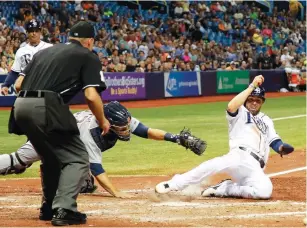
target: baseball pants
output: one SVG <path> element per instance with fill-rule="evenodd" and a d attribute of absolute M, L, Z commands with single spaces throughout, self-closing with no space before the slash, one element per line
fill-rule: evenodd
<path fill-rule="evenodd" d="M 182 190 L 186 187 L 193 184 L 198 184 L 212 175 L 219 173 L 225 173 L 232 177 L 232 181 L 227 181 L 219 186 L 215 194 L 216 196 L 227 197 L 237 197 L 259 199 L 267 199 L 271 197 L 273 187 L 270 178 L 265 174 L 258 161 L 256 160 L 249 154 L 244 151 L 238 149 L 232 151 L 225 155 L 220 157 L 214 158 L 203 163 L 191 170 L 183 174 L 176 174 L 168 183 L 172 190 Z"/>
<path fill-rule="evenodd" d="M 52 204 L 52 208 L 63 208 L 74 211 L 77 211 L 77 205 L 76 200 L 82 185 L 88 174 L 89 166 L 88 154 L 83 143 L 78 135 L 63 135 L 59 133 L 55 133 L 49 134 L 44 131 L 47 127 L 46 116 L 46 111 L 49 107 L 46 107 L 45 99 L 41 98 L 17 98 L 15 102 L 15 119 L 18 126 L 23 130 L 42 159 L 43 164 L 41 169 L 42 173 L 43 189 L 43 199 L 48 204 Z"/>

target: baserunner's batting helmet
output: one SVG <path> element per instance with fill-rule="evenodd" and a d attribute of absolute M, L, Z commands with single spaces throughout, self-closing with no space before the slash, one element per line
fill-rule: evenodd
<path fill-rule="evenodd" d="M 265 89 L 262 87 L 258 87 L 254 89 L 250 95 L 250 96 L 254 96 L 262 98 L 263 101 L 265 101 Z"/>

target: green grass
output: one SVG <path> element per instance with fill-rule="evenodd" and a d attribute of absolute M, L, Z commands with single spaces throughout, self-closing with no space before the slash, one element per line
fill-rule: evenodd
<path fill-rule="evenodd" d="M 225 108 L 228 102 L 219 102 L 215 103 L 195 104 L 187 105 L 140 109 L 130 109 L 132 115 L 140 120 L 148 126 L 165 130 L 169 132 L 176 133 L 180 131 L 184 126 L 191 128 L 193 133 L 208 142 L 208 147 L 204 156 L 199 157 L 179 146 L 170 142 L 148 140 L 132 136 L 131 142 L 120 142 L 111 150 L 104 152 L 103 157 L 103 165 L 109 174 L 118 174 L 123 175 L 134 174 L 138 175 L 147 174 L 172 174 L 186 171 L 206 160 L 224 154 L 228 152 L 228 135 L 227 122 L 225 118 Z M 261 110 L 272 118 L 306 114 L 306 98 L 302 96 L 300 97 L 288 97 L 268 99 Z M 296 148 L 306 148 L 306 117 L 276 121 L 275 128 L 284 141 L 290 143 Z M 0 111 L 0 131 L 1 141 L 0 154 L 16 151 L 17 148 L 24 143 L 26 138 L 22 136 L 9 135 L 7 132 L 8 111 Z M 37 177 L 39 163 L 35 163 L 25 174 L 19 175 L 13 175 L 10 177 Z"/>

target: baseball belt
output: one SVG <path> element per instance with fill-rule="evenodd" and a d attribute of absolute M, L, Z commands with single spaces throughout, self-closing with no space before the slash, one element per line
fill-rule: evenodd
<path fill-rule="evenodd" d="M 265 163 L 263 159 L 253 152 L 250 152 L 250 155 L 256 159 L 260 164 L 260 166 L 262 169 L 265 165 Z M 246 148 L 244 147 L 240 147 L 238 148 L 244 151 L 250 151 Z"/>

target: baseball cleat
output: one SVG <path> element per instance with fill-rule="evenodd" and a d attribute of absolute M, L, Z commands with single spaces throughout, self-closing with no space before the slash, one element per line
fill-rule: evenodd
<path fill-rule="evenodd" d="M 171 190 L 167 181 L 163 181 L 165 182 L 162 182 L 157 185 L 156 184 L 155 191 L 156 192 L 161 194 L 165 194 L 171 191 Z"/>
<path fill-rule="evenodd" d="M 222 181 L 216 185 L 212 186 L 209 187 L 201 192 L 201 196 L 206 197 L 214 197 L 216 196 L 216 192 L 219 187 L 223 184 L 224 184 L 228 181 L 231 181 L 231 179 L 226 179 Z"/>
<path fill-rule="evenodd" d="M 64 208 L 56 208 L 53 213 L 53 217 L 51 221 L 51 224 L 54 226 L 64 226 L 73 225 L 86 224 L 87 218 L 86 214 L 69 210 Z"/>

